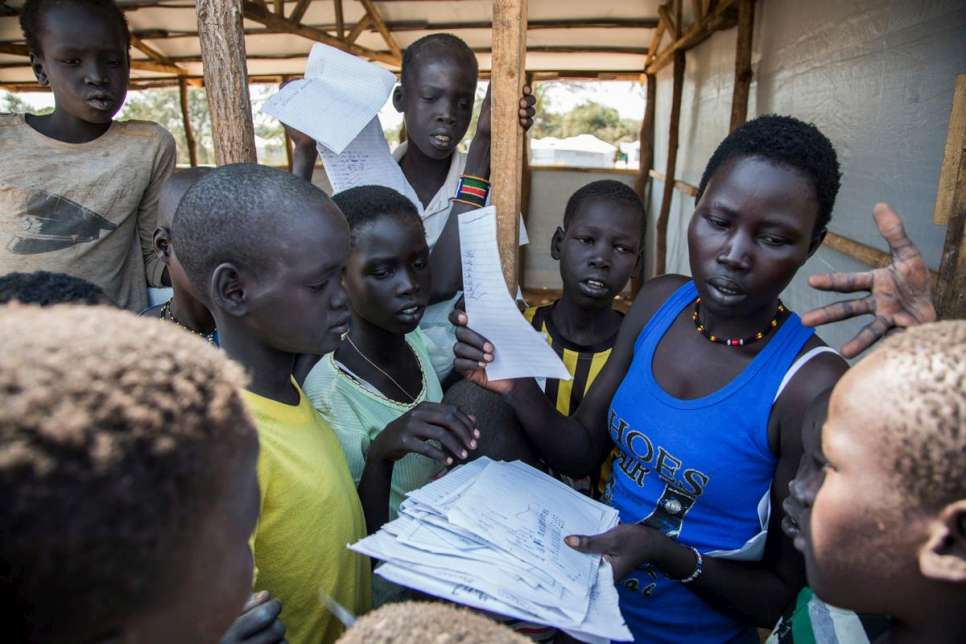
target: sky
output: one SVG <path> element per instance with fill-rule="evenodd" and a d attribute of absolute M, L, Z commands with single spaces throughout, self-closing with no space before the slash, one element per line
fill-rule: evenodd
<path fill-rule="evenodd" d="M 553 112 L 564 113 L 586 101 L 594 101 L 617 109 L 622 118 L 642 119 L 644 109 L 644 92 L 641 83 L 618 81 L 597 82 L 583 81 L 581 82 L 553 82 L 547 94 Z M 36 109 L 53 105 L 53 95 L 47 91 L 36 93 L 22 93 L 18 95 Z M 389 129 L 398 125 L 403 117 L 391 106 L 391 100 L 386 105 L 379 114 L 384 128 Z M 485 82 L 480 85 L 485 88 Z"/>

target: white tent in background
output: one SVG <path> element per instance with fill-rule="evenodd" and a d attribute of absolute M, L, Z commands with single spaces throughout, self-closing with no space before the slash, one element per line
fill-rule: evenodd
<path fill-rule="evenodd" d="M 609 168 L 614 167 L 615 161 L 616 147 L 590 134 L 582 134 L 576 136 L 562 139 L 553 137 L 532 140 L 530 144 L 531 154 L 530 158 L 533 165 L 552 165 L 591 168 Z"/>

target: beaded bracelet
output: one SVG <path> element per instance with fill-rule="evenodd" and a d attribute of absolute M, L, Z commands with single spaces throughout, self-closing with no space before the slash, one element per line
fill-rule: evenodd
<path fill-rule="evenodd" d="M 485 206 L 490 188 L 490 182 L 482 178 L 469 175 L 463 175 L 460 180 L 454 201 L 471 205 L 481 208 Z"/>
<path fill-rule="evenodd" d="M 679 580 L 681 584 L 688 584 L 696 580 L 703 572 L 703 558 L 700 552 L 695 547 L 689 546 L 696 556 L 696 563 L 694 571 L 686 578 Z"/>

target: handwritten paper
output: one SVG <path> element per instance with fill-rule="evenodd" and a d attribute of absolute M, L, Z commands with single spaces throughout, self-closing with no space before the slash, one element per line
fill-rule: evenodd
<path fill-rule="evenodd" d="M 337 154 L 342 153 L 349 144 L 376 116 L 384 105 L 395 83 L 395 76 L 386 69 L 329 46 L 317 43 L 313 46 L 308 61 L 304 78 L 290 83 L 266 101 L 261 111 L 273 116 L 285 124 L 309 135 L 321 145 Z"/>
<path fill-rule="evenodd" d="M 622 617 L 610 567 L 600 556 L 577 552 L 563 544 L 563 537 L 571 533 L 594 534 L 608 530 L 619 522 L 617 511 L 577 493 L 564 484 L 520 462 L 499 462 L 484 458 L 459 467 L 442 478 L 410 493 L 401 505 L 399 517 L 374 534 L 349 547 L 353 550 L 384 562 L 375 572 L 383 578 L 442 598 L 511 617 L 560 628 L 584 642 L 632 639 Z"/>
<path fill-rule="evenodd" d="M 423 212 L 422 204 L 403 173 L 401 168 L 391 154 L 378 118 L 373 118 L 340 154 L 328 149 L 320 143 L 317 147 L 334 194 L 362 185 L 379 185 L 393 189 L 409 199 L 416 207 L 419 213 Z"/>
<path fill-rule="evenodd" d="M 494 347 L 494 360 L 486 366 L 487 377 L 492 380 L 528 377 L 556 378 L 562 380 L 570 380 L 571 376 L 562 362 L 540 333 L 536 331 L 520 312 L 507 290 L 502 271 L 498 247 L 495 208 L 491 206 L 459 215 L 459 224 L 465 304 L 470 328 L 488 339 Z"/>

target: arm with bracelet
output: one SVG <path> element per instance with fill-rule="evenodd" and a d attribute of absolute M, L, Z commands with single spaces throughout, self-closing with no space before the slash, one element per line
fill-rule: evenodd
<path fill-rule="evenodd" d="M 431 302 L 439 302 L 450 298 L 462 289 L 462 277 L 458 225 L 458 216 L 463 213 L 486 206 L 490 188 L 490 96 L 488 91 L 479 116 L 477 132 L 472 141 L 467 156 L 465 167 L 455 196 L 451 199 L 452 205 L 448 219 L 439 238 L 430 254 L 430 266 L 433 279 Z M 520 101 L 519 117 L 521 126 L 528 129 L 532 123 L 534 99 L 530 89 L 527 85 Z"/>

